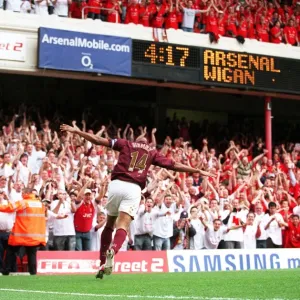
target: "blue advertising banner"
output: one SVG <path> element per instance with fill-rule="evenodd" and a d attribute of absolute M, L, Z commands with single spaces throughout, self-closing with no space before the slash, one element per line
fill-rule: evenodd
<path fill-rule="evenodd" d="M 39 52 L 38 67 L 45 69 L 65 70 L 108 74 L 126 76 L 131 76 L 132 54 L 132 40 L 129 38 L 93 34 L 71 31 L 39 27 Z"/>

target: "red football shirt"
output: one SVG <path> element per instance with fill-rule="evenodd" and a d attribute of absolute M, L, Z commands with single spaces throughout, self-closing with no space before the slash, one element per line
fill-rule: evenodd
<path fill-rule="evenodd" d="M 100 14 L 100 12 L 101 14 L 100 7 L 103 7 L 103 5 L 101 1 L 102 0 L 89 0 L 88 2 L 88 6 L 91 6 L 91 8 L 89 8 L 89 12 L 92 12 L 96 14 Z M 97 8 L 94 7 L 99 7 L 99 9 Z"/>
<path fill-rule="evenodd" d="M 286 26 L 284 29 L 284 32 L 286 36 L 287 40 L 286 42 L 289 44 L 294 45 L 296 43 L 297 31 L 295 27 Z"/>
<path fill-rule="evenodd" d="M 139 22 L 139 5 L 133 4 L 127 7 L 125 22 L 126 24 L 131 23 L 138 24 Z"/>
<path fill-rule="evenodd" d="M 279 33 L 281 30 L 281 29 L 275 26 L 271 29 L 270 34 L 270 41 L 273 43 L 281 43 L 281 36 L 276 37 L 275 35 Z"/>
<path fill-rule="evenodd" d="M 82 17 L 82 9 L 88 5 L 84 2 L 79 3 L 75 2 L 72 2 L 69 9 L 70 15 L 71 13 L 71 18 L 76 18 L 81 19 Z M 85 15 L 87 15 L 87 10 L 85 10 Z"/>
<path fill-rule="evenodd" d="M 257 35 L 257 39 L 260 41 L 265 42 L 269 42 L 269 34 L 267 28 L 268 30 L 268 26 L 265 24 L 257 24 L 256 27 Z"/>
<path fill-rule="evenodd" d="M 107 20 L 107 22 L 115 23 L 119 23 L 121 22 L 121 18 L 119 12 L 119 6 L 118 4 L 114 4 L 110 2 L 108 2 L 106 8 L 109 9 L 114 9 L 115 11 L 108 13 Z"/>
<path fill-rule="evenodd" d="M 139 23 L 142 24 L 144 26 L 149 27 L 150 25 L 151 8 L 148 7 L 150 6 L 141 6 L 139 12 L 139 18 L 140 16 Z"/>
<path fill-rule="evenodd" d="M 243 36 L 241 37 L 247 38 L 248 35 L 247 28 L 248 27 L 247 22 L 246 20 L 242 21 L 241 21 L 238 28 L 238 35 Z"/>
<path fill-rule="evenodd" d="M 297 226 L 299 227 L 294 226 L 292 222 L 289 222 L 286 234 L 287 234 L 286 239 L 286 247 L 289 248 L 300 248 L 300 225 Z"/>
<path fill-rule="evenodd" d="M 169 12 L 166 19 L 165 24 L 166 29 L 171 29 L 169 28 L 178 29 L 178 27 L 177 12 L 175 11 L 171 11 L 173 12 Z"/>
<path fill-rule="evenodd" d="M 93 218 L 94 218 L 95 210 L 94 205 L 91 203 L 86 203 L 84 201 L 76 211 L 74 215 L 74 222 L 75 230 L 81 232 L 88 232 L 91 230 L 92 226 Z"/>
<path fill-rule="evenodd" d="M 174 161 L 167 158 L 159 153 L 156 148 L 147 144 L 139 142 L 131 142 L 124 139 L 117 139 L 113 140 L 110 140 L 110 147 L 114 150 L 120 151 L 118 162 L 112 171 L 111 180 L 120 180 L 135 183 L 139 185 L 142 189 L 145 187 L 148 170 L 150 168 L 151 164 L 166 168 L 172 169 L 174 166 Z"/>

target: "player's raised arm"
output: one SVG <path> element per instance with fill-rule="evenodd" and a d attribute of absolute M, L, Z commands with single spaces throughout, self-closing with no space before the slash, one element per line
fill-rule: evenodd
<path fill-rule="evenodd" d="M 175 170 L 181 172 L 195 173 L 199 173 L 203 176 L 217 177 L 215 175 L 205 171 L 194 168 L 191 167 L 184 164 L 179 163 L 167 158 L 159 153 L 157 153 L 152 163 L 154 165 L 160 166 L 160 167 L 168 169 Z"/>
<path fill-rule="evenodd" d="M 176 161 L 173 167 L 173 171 L 174 170 L 181 172 L 196 173 L 200 173 L 200 175 L 205 176 L 215 177 L 215 175 L 208 172 L 191 167 L 188 166 L 177 162 Z"/>
<path fill-rule="evenodd" d="M 82 131 L 75 127 L 70 126 L 65 124 L 62 124 L 60 127 L 61 131 L 64 131 L 69 132 L 75 134 L 77 134 L 87 140 L 96 145 L 102 145 L 108 147 L 110 146 L 110 143 L 108 139 L 97 136 L 96 135 L 85 132 Z"/>

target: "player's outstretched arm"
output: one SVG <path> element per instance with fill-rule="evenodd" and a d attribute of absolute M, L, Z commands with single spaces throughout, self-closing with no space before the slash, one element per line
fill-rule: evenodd
<path fill-rule="evenodd" d="M 84 132 L 75 127 L 70 126 L 65 124 L 62 124 L 60 127 L 61 131 L 64 131 L 69 132 L 75 134 L 77 134 L 87 140 L 94 144 L 98 145 L 102 145 L 108 147 L 110 146 L 109 140 L 105 138 L 100 137 L 90 133 Z"/>
<path fill-rule="evenodd" d="M 214 177 L 215 175 L 205 171 L 190 167 L 186 165 L 176 162 L 174 165 L 173 170 L 175 170 L 181 172 L 195 173 L 199 173 L 203 176 L 207 176 Z"/>

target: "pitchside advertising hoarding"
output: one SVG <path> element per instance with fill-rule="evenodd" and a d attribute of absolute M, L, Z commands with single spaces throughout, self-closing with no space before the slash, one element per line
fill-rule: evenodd
<path fill-rule="evenodd" d="M 299 249 L 255 249 L 253 250 L 207 250 L 195 251 L 189 250 L 177 251 L 173 250 L 167 251 L 136 251 L 120 252 L 115 259 L 115 267 L 114 272 L 126 274 L 131 273 L 157 273 L 180 272 L 203 272 L 224 271 L 278 269 L 287 269 L 300 267 L 300 254 Z M 60 252 L 52 252 L 40 251 L 38 254 L 38 274 L 94 274 L 98 269 L 100 264 L 98 252 Z"/>
<path fill-rule="evenodd" d="M 61 30 L 41 27 L 39 30 L 39 49 L 38 68 L 73 71 L 99 73 L 126 76 L 131 76 L 132 39 L 128 38 L 112 36 L 92 34 L 65 30 Z"/>

